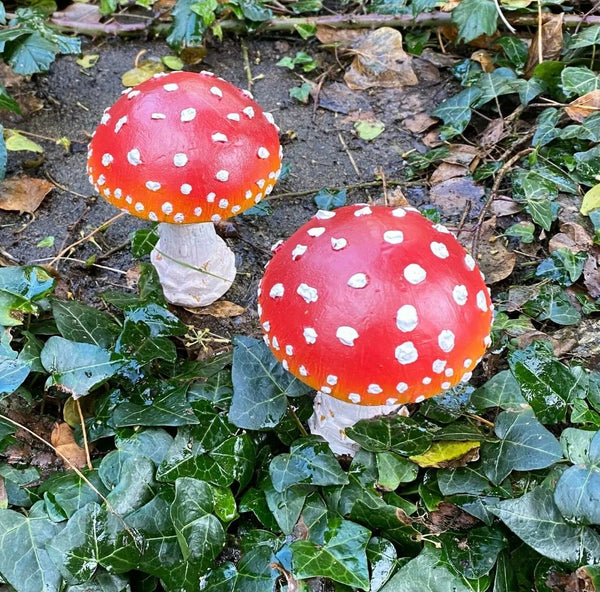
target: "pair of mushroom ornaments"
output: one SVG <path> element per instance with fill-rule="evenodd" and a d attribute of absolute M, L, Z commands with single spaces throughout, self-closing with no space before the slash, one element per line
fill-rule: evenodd
<path fill-rule="evenodd" d="M 312 432 L 323 435 L 336 454 L 353 453 L 357 446 L 344 435 L 344 428 L 365 417 L 389 413 L 409 402 L 420 402 L 468 380 L 490 342 L 492 308 L 489 293 L 476 263 L 447 229 L 424 218 L 415 208 L 362 205 L 320 212 L 275 249 L 259 287 L 259 316 L 267 343 L 284 368 L 318 391 L 310 424 Z M 209 73 L 176 72 L 161 74 L 125 92 L 104 114 L 89 146 L 88 174 L 96 190 L 112 204 L 140 218 L 158 222 L 159 241 L 151 255 L 168 302 L 193 307 L 208 305 L 228 290 L 235 276 L 234 254 L 215 232 L 213 223 L 246 210 L 270 193 L 281 171 L 281 149 L 273 117 L 252 100 L 252 95 Z"/>

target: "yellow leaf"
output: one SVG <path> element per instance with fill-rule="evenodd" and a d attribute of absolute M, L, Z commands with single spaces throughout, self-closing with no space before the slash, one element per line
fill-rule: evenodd
<path fill-rule="evenodd" d="M 600 184 L 598 184 L 593 187 L 584 195 L 582 203 L 580 210 L 580 214 L 588 216 L 591 211 L 595 209 L 600 208 Z"/>
<path fill-rule="evenodd" d="M 185 64 L 182 59 L 177 56 L 169 55 L 170 56 L 165 56 L 161 58 L 162 63 L 166 66 L 171 70 L 177 71 L 182 70 Z"/>
<path fill-rule="evenodd" d="M 167 68 L 160 60 L 144 60 L 134 68 L 129 70 L 122 75 L 122 84 L 126 87 L 134 87 L 143 82 L 150 79 L 156 74 L 165 72 Z"/>
<path fill-rule="evenodd" d="M 10 151 L 28 151 L 40 153 L 44 153 L 44 149 L 38 144 L 27 138 L 16 130 L 10 129 L 5 129 L 5 139 L 6 149 Z"/>
<path fill-rule="evenodd" d="M 468 460 L 474 460 L 474 454 L 478 453 L 480 442 L 474 441 L 461 442 L 453 441 L 443 441 L 439 442 L 435 442 L 425 453 L 408 458 L 421 467 L 427 468 L 431 467 L 438 468 L 442 468 L 452 466 L 460 466 L 466 464 L 464 457 L 468 456 Z"/>
<path fill-rule="evenodd" d="M 85 54 L 80 58 L 76 60 L 76 63 L 83 68 L 86 69 L 93 68 L 91 67 L 95 66 L 100 56 L 97 54 Z"/>

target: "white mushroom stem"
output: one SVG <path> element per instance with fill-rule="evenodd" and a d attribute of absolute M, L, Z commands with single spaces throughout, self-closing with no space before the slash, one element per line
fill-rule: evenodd
<path fill-rule="evenodd" d="M 217 235 L 212 221 L 205 223 L 180 225 L 163 223 L 158 225 L 159 240 L 151 254 L 151 259 L 157 271 L 167 301 L 173 304 L 192 308 L 209 305 L 225 293 L 230 287 L 236 275 L 235 256 L 222 238 Z"/>
<path fill-rule="evenodd" d="M 373 418 L 379 416 L 386 415 L 396 412 L 401 415 L 408 416 L 408 409 L 401 404 L 393 405 L 366 406 L 346 402 L 323 393 L 319 391 L 315 397 L 313 415 L 309 418 L 308 423 L 311 433 L 322 436 L 328 443 L 334 454 L 354 456 L 361 446 L 346 435 L 345 429 L 352 426 L 360 420 Z"/>

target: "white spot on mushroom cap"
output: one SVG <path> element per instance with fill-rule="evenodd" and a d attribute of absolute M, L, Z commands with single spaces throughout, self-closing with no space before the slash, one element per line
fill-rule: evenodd
<path fill-rule="evenodd" d="M 218 181 L 225 182 L 229 179 L 229 171 L 223 169 L 218 171 L 217 172 L 215 176 L 215 177 Z"/>
<path fill-rule="evenodd" d="M 331 375 L 331 374 L 327 376 L 326 379 L 327 384 L 331 385 L 332 386 L 336 385 L 338 381 L 338 377 L 335 375 Z"/>
<path fill-rule="evenodd" d="M 336 331 L 336 336 L 340 341 L 343 344 L 347 346 L 354 346 L 354 342 L 359 336 L 358 332 L 352 327 L 348 326 L 340 326 Z"/>
<path fill-rule="evenodd" d="M 196 109 L 192 107 L 190 107 L 182 110 L 180 114 L 180 118 L 181 122 L 189 122 L 195 119 L 196 115 Z"/>
<path fill-rule="evenodd" d="M 166 119 L 166 115 L 163 113 L 155 112 L 151 114 L 151 119 L 156 120 L 162 120 Z"/>
<path fill-rule="evenodd" d="M 471 272 L 475 269 L 476 263 L 475 265 L 475 261 L 473 258 L 470 254 L 466 254 L 464 260 L 467 267 Z"/>
<path fill-rule="evenodd" d="M 461 379 L 461 382 L 466 383 L 472 378 L 472 372 L 468 372 L 464 374 Z"/>
<path fill-rule="evenodd" d="M 228 207 L 229 203 L 229 201 L 228 200 L 223 198 L 224 199 L 220 199 L 218 203 L 218 207 L 222 209 L 226 209 Z"/>
<path fill-rule="evenodd" d="M 445 390 L 447 390 L 451 388 L 452 384 L 451 382 L 446 381 L 441 383 L 441 388 Z"/>
<path fill-rule="evenodd" d="M 251 199 L 253 196 L 253 192 L 251 190 L 247 190 L 245 193 L 245 199 Z"/>
<path fill-rule="evenodd" d="M 188 162 L 188 158 L 186 154 L 184 153 L 176 153 L 173 158 L 173 162 L 176 167 L 181 167 L 185 166 Z"/>
<path fill-rule="evenodd" d="M 325 231 L 326 229 L 323 227 L 312 227 L 307 230 L 307 234 L 312 237 L 318 237 L 322 235 Z"/>
<path fill-rule="evenodd" d="M 274 299 L 283 297 L 285 290 L 285 289 L 282 283 L 277 283 L 272 286 L 269 293 L 269 296 Z"/>
<path fill-rule="evenodd" d="M 135 210 L 139 212 L 143 211 L 144 210 L 144 206 L 141 202 L 137 202 L 134 207 Z"/>
<path fill-rule="evenodd" d="M 131 196 L 129 195 L 128 194 L 125 198 L 125 200 L 128 204 L 132 204 L 133 200 Z"/>
<path fill-rule="evenodd" d="M 264 186 L 266 181 L 262 178 L 256 181 L 256 184 L 261 190 Z"/>
<path fill-rule="evenodd" d="M 178 90 L 178 85 L 174 83 L 168 83 L 164 85 L 163 84 L 163 89 L 167 91 L 168 92 L 173 92 Z"/>
<path fill-rule="evenodd" d="M 257 154 L 260 159 L 265 159 L 269 158 L 270 154 L 268 150 L 264 147 L 259 147 Z"/>
<path fill-rule="evenodd" d="M 388 230 L 390 231 L 385 231 L 383 235 L 384 241 L 388 243 L 393 245 L 402 243 L 404 238 L 403 232 L 400 230 Z"/>
<path fill-rule="evenodd" d="M 348 244 L 346 239 L 344 238 L 331 238 L 331 244 L 333 249 L 337 251 L 340 250 L 344 249 L 347 245 Z"/>
<path fill-rule="evenodd" d="M 330 394 L 332 391 L 331 387 L 323 385 L 322 385 L 319 390 L 323 393 L 328 394 Z"/>
<path fill-rule="evenodd" d="M 441 374 L 444 370 L 447 364 L 446 360 L 437 359 L 433 362 L 432 367 L 432 371 L 437 374 Z"/>
<path fill-rule="evenodd" d="M 422 384 L 427 385 L 431 383 L 432 382 L 432 378 L 430 377 L 424 377 L 422 380 Z"/>
<path fill-rule="evenodd" d="M 210 88 L 209 92 L 213 95 L 218 97 L 221 98 L 223 97 L 223 94 L 220 88 L 214 86 Z"/>
<path fill-rule="evenodd" d="M 354 216 L 358 217 L 372 214 L 372 210 L 368 205 L 354 211 Z"/>
<path fill-rule="evenodd" d="M 225 143 L 229 141 L 226 135 L 222 133 L 218 132 L 211 134 L 211 138 L 213 142 L 221 142 Z"/>
<path fill-rule="evenodd" d="M 368 276 L 364 273 L 356 273 L 351 276 L 348 281 L 347 285 L 353 288 L 360 289 L 366 287 L 368 284 Z"/>
<path fill-rule="evenodd" d="M 406 216 L 406 211 L 404 208 L 400 207 L 397 208 L 396 208 L 392 211 L 392 215 L 395 217 L 402 217 Z"/>
<path fill-rule="evenodd" d="M 414 330 L 418 324 L 418 316 L 416 308 L 411 305 L 404 305 L 398 309 L 396 317 L 396 323 L 399 330 L 403 332 L 409 332 Z"/>
<path fill-rule="evenodd" d="M 288 344 L 288 345 L 285 346 L 285 349 L 286 355 L 291 356 L 293 356 L 294 351 L 293 346 Z"/>
<path fill-rule="evenodd" d="M 103 191 L 103 193 L 106 197 L 110 197 L 110 193 L 111 193 L 109 188 L 105 188 Z"/>
<path fill-rule="evenodd" d="M 484 338 L 484 345 L 487 347 L 491 346 L 492 340 L 490 336 L 491 335 L 486 335 Z"/>
<path fill-rule="evenodd" d="M 230 120 L 239 122 L 241 118 L 239 114 L 234 112 L 226 115 L 226 118 Z"/>
<path fill-rule="evenodd" d="M 360 403 L 361 399 L 361 398 L 360 394 L 356 393 L 349 393 L 348 395 L 348 399 L 353 403 L 357 404 Z"/>
<path fill-rule="evenodd" d="M 415 398 L 415 403 L 420 403 L 425 400 L 425 396 L 423 395 L 421 395 Z"/>
<path fill-rule="evenodd" d="M 466 304 L 468 297 L 468 292 L 466 286 L 462 285 L 458 285 L 453 288 L 452 296 L 454 300 L 458 305 L 462 306 Z"/>
<path fill-rule="evenodd" d="M 127 116 L 123 116 L 116 122 L 114 130 L 115 133 L 118 133 L 127 122 L 128 121 L 128 117 Z"/>
<path fill-rule="evenodd" d="M 245 89 L 241 89 L 241 93 L 245 96 L 250 99 L 252 99 L 254 98 L 252 93 L 249 90 Z"/>
<path fill-rule="evenodd" d="M 305 377 L 308 376 L 308 372 L 305 366 L 301 365 L 298 369 L 300 375 Z"/>
<path fill-rule="evenodd" d="M 396 390 L 401 394 L 408 390 L 408 384 L 404 382 L 399 382 L 396 386 Z"/>
<path fill-rule="evenodd" d="M 180 186 L 180 192 L 185 195 L 189 195 L 190 194 L 192 190 L 192 186 L 189 184 L 185 183 Z"/>
<path fill-rule="evenodd" d="M 445 259 L 449 257 L 449 252 L 447 247 L 444 243 L 433 241 L 430 244 L 430 248 L 433 254 L 437 257 L 441 259 Z"/>
<path fill-rule="evenodd" d="M 131 90 L 127 95 L 127 99 L 131 100 L 132 99 L 139 95 L 141 91 L 136 89 L 137 90 Z"/>
<path fill-rule="evenodd" d="M 328 219 L 333 218 L 336 214 L 336 213 L 332 211 L 322 210 L 318 210 L 314 217 L 318 219 Z"/>
<path fill-rule="evenodd" d="M 269 332 L 271 328 L 270 322 L 267 320 L 262 323 L 262 328 L 263 326 L 264 331 Z"/>
<path fill-rule="evenodd" d="M 102 175 L 99 175 L 96 182 L 98 186 L 101 186 L 105 184 L 106 180 L 105 176 L 101 174 Z"/>
<path fill-rule="evenodd" d="M 434 224 L 433 227 L 435 229 L 439 232 L 445 234 L 451 234 L 449 230 L 443 225 L 438 223 L 439 224 Z"/>
<path fill-rule="evenodd" d="M 273 115 L 269 112 L 263 112 L 263 116 L 265 117 L 270 124 L 275 125 L 275 123 Z"/>
<path fill-rule="evenodd" d="M 152 211 L 148 213 L 148 217 L 150 220 L 155 222 L 159 220 L 158 219 L 157 215 L 153 212 Z"/>
<path fill-rule="evenodd" d="M 216 197 L 216 193 L 212 192 L 211 192 L 206 195 L 206 200 L 208 203 L 212 203 L 214 202 Z"/>
<path fill-rule="evenodd" d="M 289 371 L 289 365 L 287 360 L 283 359 L 281 363 L 283 368 L 287 371 Z"/>
<path fill-rule="evenodd" d="M 148 180 L 150 181 L 146 181 L 145 186 L 150 190 L 155 192 L 161 189 L 161 185 L 159 182 Z"/>
<path fill-rule="evenodd" d="M 297 289 L 297 294 L 299 295 L 304 299 L 306 303 L 312 303 L 318 301 L 318 292 L 316 288 L 310 286 L 305 283 L 301 283 Z"/>
<path fill-rule="evenodd" d="M 303 336 L 307 344 L 314 344 L 316 341 L 317 337 L 317 333 L 314 328 L 310 327 L 305 327 L 303 330 Z"/>
<path fill-rule="evenodd" d="M 106 111 L 105 111 L 102 116 L 100 123 L 103 125 L 106 125 L 111 118 L 111 115 Z"/>
<path fill-rule="evenodd" d="M 120 188 L 116 188 L 113 193 L 113 196 L 118 199 L 120 199 L 122 196 L 122 191 Z"/>
<path fill-rule="evenodd" d="M 272 347 L 276 350 L 279 350 L 280 348 L 278 340 L 276 336 L 273 336 L 271 342 Z"/>
<path fill-rule="evenodd" d="M 109 153 L 106 153 L 102 155 L 102 157 L 101 162 L 104 167 L 109 166 L 114 160 L 114 159 L 113 155 Z"/>
<path fill-rule="evenodd" d="M 161 210 L 167 215 L 170 215 L 173 211 L 173 206 L 170 202 L 166 202 L 161 206 Z"/>
<path fill-rule="evenodd" d="M 483 312 L 487 312 L 488 310 L 487 301 L 485 293 L 482 289 L 476 295 L 476 303 L 478 308 Z"/>
<path fill-rule="evenodd" d="M 367 392 L 371 394 L 379 394 L 383 392 L 383 390 L 380 385 L 379 385 L 375 383 L 370 383 L 367 388 Z"/>
<path fill-rule="evenodd" d="M 419 264 L 413 263 L 405 267 L 403 274 L 406 280 L 410 283 L 415 285 L 423 282 L 426 278 L 426 272 Z"/>
<path fill-rule="evenodd" d="M 250 106 L 248 106 L 244 108 L 243 107 L 242 112 L 250 119 L 251 119 L 255 116 L 255 112 L 253 108 Z"/>
<path fill-rule="evenodd" d="M 442 330 L 438 336 L 438 344 L 442 351 L 448 353 L 454 349 L 455 343 L 455 337 L 454 333 L 450 330 Z"/>
<path fill-rule="evenodd" d="M 453 376 L 454 372 L 455 371 L 451 368 L 447 368 L 444 372 L 445 376 L 449 377 Z"/>
<path fill-rule="evenodd" d="M 404 365 L 409 364 L 415 362 L 418 358 L 418 352 L 413 342 L 409 341 L 396 347 L 395 352 L 395 356 L 398 362 Z"/>
<path fill-rule="evenodd" d="M 306 252 L 308 247 L 305 245 L 299 244 L 293 249 L 292 254 L 292 260 L 295 260 L 302 256 Z"/>
<path fill-rule="evenodd" d="M 469 358 L 466 358 L 463 363 L 464 368 L 468 368 L 473 364 L 473 360 Z"/>
<path fill-rule="evenodd" d="M 130 164 L 134 166 L 138 166 L 138 165 L 142 164 L 141 156 L 140 151 L 136 148 L 132 148 L 127 154 L 127 159 Z"/>
<path fill-rule="evenodd" d="M 202 208 L 200 207 L 195 207 L 193 211 L 194 215 L 198 217 L 202 214 Z"/>

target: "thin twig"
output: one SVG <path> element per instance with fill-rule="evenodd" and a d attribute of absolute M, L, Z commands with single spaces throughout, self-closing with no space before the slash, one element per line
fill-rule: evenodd
<path fill-rule="evenodd" d="M 302 436 L 308 436 L 308 433 L 299 418 L 295 411 L 292 407 L 288 401 L 287 408 L 289 413 L 296 424 Z"/>
<path fill-rule="evenodd" d="M 499 0 L 494 0 L 494 2 L 498 15 L 508 30 L 513 34 L 517 32 L 515 28 L 509 23 L 504 14 L 502 10 L 498 1 Z"/>
<path fill-rule="evenodd" d="M 495 428 L 495 424 L 492 422 L 476 414 L 467 413 L 466 415 L 469 417 L 474 419 L 479 422 L 492 428 Z"/>
<path fill-rule="evenodd" d="M 93 468 L 91 460 L 88 440 L 87 435 L 87 431 L 85 425 L 85 421 L 80 403 L 79 398 L 76 398 L 75 401 L 80 421 L 82 432 L 84 447 L 88 469 L 91 471 Z"/>
<path fill-rule="evenodd" d="M 241 40 L 241 48 L 243 60 L 244 71 L 246 75 L 247 85 L 247 90 L 251 92 L 253 85 L 253 79 L 249 57 L 248 47 L 243 37 Z"/>
<path fill-rule="evenodd" d="M 338 136 L 339 140 L 351 163 L 358 177 L 360 177 L 361 173 L 357 166 L 357 165 L 341 133 L 342 132 L 338 132 Z"/>
<path fill-rule="evenodd" d="M 540 65 L 544 61 L 543 54 L 543 37 L 542 33 L 543 29 L 542 12 L 542 7 L 541 0 L 537 0 L 537 24 L 538 28 L 537 32 L 538 48 L 538 61 Z"/>

